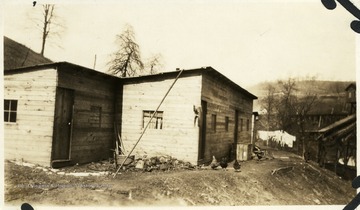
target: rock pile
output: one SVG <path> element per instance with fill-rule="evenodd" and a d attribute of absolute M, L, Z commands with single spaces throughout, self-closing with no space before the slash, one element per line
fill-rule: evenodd
<path fill-rule="evenodd" d="M 197 168 L 197 166 L 185 161 L 179 160 L 170 156 L 161 156 L 151 157 L 143 156 L 145 157 L 137 158 L 129 164 L 125 166 L 123 166 L 123 170 L 141 170 L 149 172 L 156 170 L 164 171 L 178 169 L 187 169 L 192 170 Z"/>

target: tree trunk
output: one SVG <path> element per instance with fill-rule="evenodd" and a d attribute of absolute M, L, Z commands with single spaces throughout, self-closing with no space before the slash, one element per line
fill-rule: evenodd
<path fill-rule="evenodd" d="M 44 24 L 43 28 L 42 41 L 42 45 L 40 54 L 43 56 L 44 56 L 45 45 L 47 36 L 48 21 L 48 17 L 49 11 L 48 7 L 46 6 L 44 10 Z"/>

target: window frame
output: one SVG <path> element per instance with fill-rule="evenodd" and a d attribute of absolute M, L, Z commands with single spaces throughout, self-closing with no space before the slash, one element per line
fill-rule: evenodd
<path fill-rule="evenodd" d="M 156 130 L 163 130 L 164 126 L 164 111 L 157 111 L 152 120 L 151 121 L 151 122 L 147 128 L 149 129 Z M 155 112 L 154 110 L 143 110 L 142 113 L 142 128 L 143 130 L 149 121 L 150 121 L 151 117 Z M 144 120 L 147 119 L 149 120 Z M 154 125 L 156 126 L 151 126 Z"/>
<path fill-rule="evenodd" d="M 9 123 L 13 124 L 17 123 L 18 104 L 18 100 L 16 99 L 4 99 L 4 123 Z M 12 105 L 15 101 L 15 105 L 13 107 Z M 8 106 L 7 107 L 6 102 L 8 102 Z M 16 108 L 13 108 L 14 107 Z M 15 119 L 12 119 L 13 118 Z"/>
<path fill-rule="evenodd" d="M 240 118 L 240 132 L 244 131 L 243 130 L 243 118 Z"/>
<path fill-rule="evenodd" d="M 214 132 L 216 132 L 217 122 L 216 123 L 217 119 L 215 118 L 217 118 L 216 114 L 212 114 L 211 117 L 211 130 Z"/>
<path fill-rule="evenodd" d="M 102 107 L 100 106 L 92 105 L 90 106 L 90 110 L 89 123 L 90 127 L 97 128 L 101 128 L 102 120 Z"/>
<path fill-rule="evenodd" d="M 229 130 L 229 117 L 227 116 L 225 116 L 225 131 L 228 132 Z"/>

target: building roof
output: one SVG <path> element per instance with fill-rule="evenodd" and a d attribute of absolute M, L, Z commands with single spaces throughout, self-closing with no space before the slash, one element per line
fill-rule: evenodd
<path fill-rule="evenodd" d="M 230 86 L 236 90 L 242 93 L 248 97 L 252 99 L 257 99 L 257 97 L 241 87 L 237 84 L 235 83 L 213 68 L 211 67 L 204 67 L 200 68 L 192 69 L 183 70 L 183 71 L 180 77 L 186 76 L 190 76 L 198 74 L 199 75 L 203 74 L 207 74 L 222 81 Z M 136 83 L 144 81 L 159 80 L 174 78 L 178 75 L 180 71 L 178 69 L 177 71 L 163 72 L 156 74 L 140 76 L 132 77 L 122 78 L 125 83 Z"/>
<path fill-rule="evenodd" d="M 42 70 L 40 69 L 53 68 L 60 67 L 60 69 L 67 69 L 65 67 L 71 67 L 71 70 L 75 68 L 80 71 L 86 71 L 95 74 L 101 75 L 103 76 L 116 78 L 126 83 L 136 83 L 144 81 L 158 80 L 162 80 L 170 78 L 174 78 L 178 75 L 180 71 L 163 72 L 161 73 L 151 75 L 147 75 L 132 77 L 121 78 L 108 74 L 74 64 L 67 62 L 55 62 L 53 63 L 41 64 L 30 66 L 11 69 L 5 69 L 4 74 L 12 74 L 20 72 L 29 71 Z M 181 76 L 191 76 L 195 74 L 207 74 L 220 80 L 252 99 L 257 99 L 257 97 L 241 87 L 217 71 L 211 67 L 205 67 L 203 68 L 184 70 Z"/>
<path fill-rule="evenodd" d="M 353 114 L 340 120 L 335 122 L 332 124 L 323 128 L 318 131 L 320 133 L 327 133 L 332 131 L 333 130 L 340 130 L 341 128 L 353 123 L 354 122 L 356 122 L 356 114 Z"/>
<path fill-rule="evenodd" d="M 348 85 L 345 90 L 347 91 L 351 88 L 357 89 L 356 88 L 356 83 L 352 83 Z"/>
<path fill-rule="evenodd" d="M 52 63 L 53 62 L 49 59 L 35 52 L 29 48 L 5 36 L 4 37 L 4 70 L 14 69 L 22 67 L 32 66 L 42 64 L 48 63 Z"/>
<path fill-rule="evenodd" d="M 9 75 L 23 72 L 36 71 L 52 68 L 57 69 L 63 71 L 71 71 L 75 73 L 86 73 L 84 72 L 91 74 L 104 77 L 120 79 L 118 77 L 108 74 L 92 69 L 88 68 L 78 65 L 67 62 L 52 62 L 54 63 L 40 64 L 31 66 L 23 67 L 12 69 L 5 69 L 4 71 L 4 75 Z"/>

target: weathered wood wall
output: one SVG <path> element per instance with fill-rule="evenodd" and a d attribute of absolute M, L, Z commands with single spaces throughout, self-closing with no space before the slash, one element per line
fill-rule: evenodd
<path fill-rule="evenodd" d="M 20 159 L 46 166 L 50 166 L 51 155 L 55 102 L 55 98 L 57 75 L 57 71 L 53 69 L 46 69 L 35 71 L 25 71 L 13 73 L 6 73 L 4 76 L 4 99 L 18 100 L 17 115 L 16 123 L 5 122 L 4 127 L 5 159 Z"/>
<path fill-rule="evenodd" d="M 197 164 L 199 127 L 193 123 L 195 115 L 192 107 L 201 105 L 200 95 L 201 85 L 201 75 L 195 75 L 190 77 L 180 77 L 158 111 L 163 111 L 163 129 L 147 129 L 142 139 L 135 149 L 134 154 L 141 156 L 145 154 L 149 156 L 162 155 L 170 155 L 178 159 L 188 161 L 194 164 Z M 131 149 L 143 131 L 143 110 L 155 110 L 163 97 L 175 79 L 163 79 L 159 78 L 155 81 L 143 81 L 140 83 L 124 84 L 123 90 L 122 125 L 122 138 L 128 152 Z"/>
<path fill-rule="evenodd" d="M 238 110 L 238 132 L 237 143 L 250 144 L 251 140 L 251 127 L 253 100 L 242 93 L 236 90 L 220 80 L 204 73 L 202 83 L 202 94 L 201 99 L 207 102 L 207 120 L 205 151 L 205 156 L 204 161 L 210 161 L 213 155 L 218 158 L 223 157 L 228 157 L 231 147 L 234 142 L 235 122 L 235 110 Z M 211 129 L 212 119 L 212 115 L 216 115 L 216 131 Z M 228 131 L 225 130 L 225 117 L 228 117 L 229 121 L 228 126 Z M 249 119 L 249 127 L 247 130 L 247 122 Z M 241 130 L 241 120 L 243 123 L 243 127 Z"/>
<path fill-rule="evenodd" d="M 74 102 L 73 125 L 73 129 L 71 147 L 71 159 L 73 163 L 83 163 L 101 160 L 111 157 L 111 153 L 110 149 L 113 149 L 114 137 L 114 102 L 115 98 L 114 87 L 115 81 L 110 78 L 73 69 L 59 70 L 59 77 L 58 86 L 64 88 L 73 89 L 75 95 Z"/>

